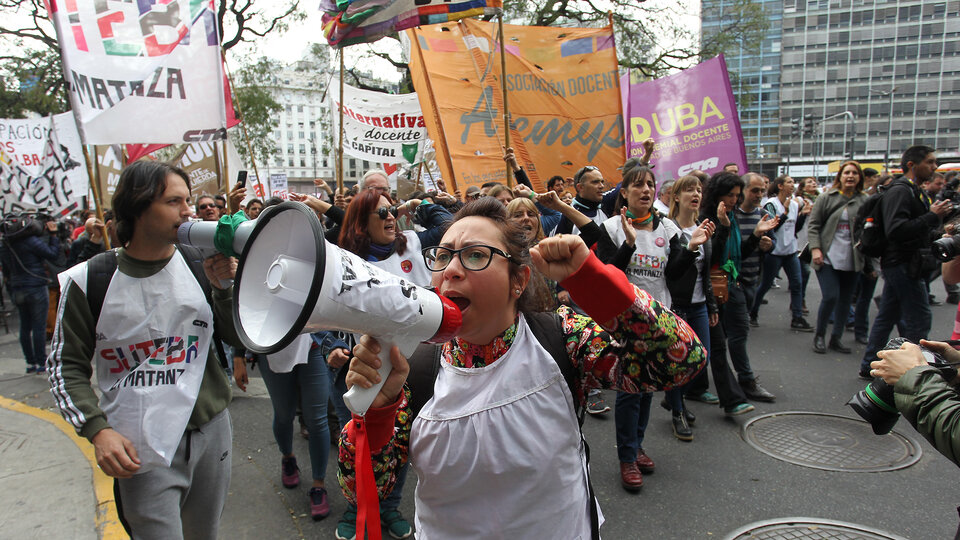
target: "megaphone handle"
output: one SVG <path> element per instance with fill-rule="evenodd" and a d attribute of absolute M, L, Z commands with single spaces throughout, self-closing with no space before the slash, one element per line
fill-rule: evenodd
<path fill-rule="evenodd" d="M 381 347 L 381 351 L 378 356 L 381 362 L 381 367 L 377 370 L 380 377 L 380 382 L 368 388 L 362 388 L 357 385 L 352 386 L 343 396 L 344 403 L 355 414 L 362 415 L 366 413 L 382 387 L 392 369 L 392 365 L 389 357 L 391 348 L 396 344 L 393 339 L 377 337 L 378 341 Z"/>

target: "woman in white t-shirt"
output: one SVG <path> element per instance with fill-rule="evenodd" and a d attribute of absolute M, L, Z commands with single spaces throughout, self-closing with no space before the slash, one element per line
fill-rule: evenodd
<path fill-rule="evenodd" d="M 601 261 L 611 264 L 623 270 L 630 282 L 648 293 L 662 306 L 669 308 L 672 302 L 667 283 L 668 276 L 677 276 L 684 272 L 679 255 L 686 250 L 682 242 L 681 232 L 674 222 L 659 215 L 652 207 L 656 196 L 656 184 L 652 169 L 637 166 L 624 176 L 615 207 L 616 215 L 603 222 L 597 246 L 597 255 Z M 652 392 L 635 393 L 617 392 L 615 412 L 616 438 L 622 485 L 627 490 L 638 490 L 642 484 L 642 473 L 654 472 L 654 463 L 644 452 L 642 445 L 649 418 Z M 693 440 L 689 426 L 673 425 L 680 440 Z"/>
<path fill-rule="evenodd" d="M 840 340 L 847 320 L 858 274 L 863 270 L 864 260 L 861 253 L 853 247 L 852 224 L 866 196 L 863 192 L 864 176 L 860 165 L 855 160 L 843 163 L 830 190 L 819 197 L 813 207 L 808 226 L 808 235 L 811 252 L 811 263 L 816 271 L 822 294 L 822 298 L 818 312 L 814 342 L 814 352 L 825 354 L 827 348 L 842 353 L 850 353 L 851 349 L 843 345 Z M 832 313 L 834 321 L 829 345 L 825 343 L 825 331 Z"/>
<path fill-rule="evenodd" d="M 782 268 L 786 271 L 791 299 L 790 306 L 792 317 L 790 329 L 806 332 L 812 331 L 813 327 L 804 319 L 802 311 L 802 278 L 798 254 L 797 230 L 802 229 L 806 216 L 797 200 L 793 199 L 795 187 L 793 179 L 784 175 L 777 178 L 771 183 L 769 191 L 770 198 L 764 207 L 765 211 L 773 217 L 780 217 L 780 222 L 773 235 L 774 248 L 764 256 L 762 267 L 762 278 L 750 314 L 752 319 L 757 318 L 759 309 L 765 295 L 771 287 L 774 279 Z"/>

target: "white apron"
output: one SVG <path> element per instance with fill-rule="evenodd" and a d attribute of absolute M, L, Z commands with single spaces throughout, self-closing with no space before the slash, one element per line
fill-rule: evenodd
<path fill-rule="evenodd" d="M 672 304 L 672 298 L 666 283 L 665 270 L 670 252 L 670 240 L 682 232 L 670 219 L 661 219 L 656 229 L 651 231 L 636 229 L 635 249 L 625 273 L 631 283 L 646 291 L 656 300 L 669 309 Z M 619 215 L 610 218 L 601 225 L 618 248 L 625 242 L 626 236 L 623 230 L 621 217 Z"/>
<path fill-rule="evenodd" d="M 271 370 L 275 373 L 290 373 L 296 365 L 308 363 L 308 359 L 309 353 L 313 340 L 310 334 L 301 334 L 296 338 L 286 347 L 275 353 L 266 355 L 267 361 Z"/>
<path fill-rule="evenodd" d="M 111 426 L 134 444 L 141 462 L 138 475 L 160 466 L 169 466 L 193 411 L 205 369 L 213 331 L 213 313 L 198 282 L 178 250 L 163 269 L 148 278 L 134 278 L 116 270 L 107 290 L 97 327 L 97 344 L 94 356 L 99 387 L 101 391 L 100 406 Z"/>
<path fill-rule="evenodd" d="M 411 435 L 410 462 L 418 477 L 416 492 L 416 536 L 422 540 L 461 538 L 506 539 L 543 538 L 590 539 L 586 462 L 571 394 L 556 362 L 539 343 L 521 315 L 515 340 L 506 355 L 483 368 L 457 368 L 442 360 L 433 398 L 425 405 L 414 422 Z"/>
<path fill-rule="evenodd" d="M 425 264 L 422 257 L 420 239 L 414 231 L 402 231 L 406 239 L 406 248 L 403 255 L 394 253 L 382 261 L 369 261 L 374 265 L 423 287 L 429 286 L 432 278 L 431 273 Z"/>

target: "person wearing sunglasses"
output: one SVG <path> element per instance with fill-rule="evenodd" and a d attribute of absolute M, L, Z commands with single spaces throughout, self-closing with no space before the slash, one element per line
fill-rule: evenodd
<path fill-rule="evenodd" d="M 639 392 L 680 385 L 705 363 L 705 352 L 688 325 L 630 283 L 621 271 L 601 263 L 579 236 L 548 237 L 529 250 L 522 230 L 509 220 L 502 204 L 486 196 L 460 210 L 440 241 L 424 251 L 425 264 L 432 272 L 432 286 L 460 307 L 464 321 L 457 337 L 437 347 L 432 397 L 414 415 L 405 383 L 414 381 L 416 373 L 396 348 L 391 351 L 392 370 L 365 417 L 379 491 L 396 490 L 392 477 L 408 459 L 419 479 L 416 494 L 416 529 L 425 538 L 597 538 L 602 519 L 591 493 L 576 410 L 584 405 L 586 388 L 603 387 Z M 593 317 L 577 315 L 566 306 L 546 315 L 531 308 L 529 284 L 533 271 L 564 284 L 579 305 Z M 361 337 L 346 382 L 370 387 L 380 345 L 370 336 Z M 340 437 L 341 483 L 349 500 L 354 498 L 355 423 L 350 423 Z M 572 366 L 570 380 L 563 376 L 561 362 Z M 536 322 L 545 318 L 552 326 Z"/>
<path fill-rule="evenodd" d="M 219 210 L 215 200 L 212 196 L 206 195 L 202 195 L 197 199 L 196 208 L 196 213 L 197 217 L 204 221 L 217 221 L 219 218 Z"/>

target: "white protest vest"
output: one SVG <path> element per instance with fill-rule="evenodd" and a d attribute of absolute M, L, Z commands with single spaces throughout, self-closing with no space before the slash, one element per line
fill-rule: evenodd
<path fill-rule="evenodd" d="M 213 332 L 213 314 L 201 287 L 178 250 L 163 269 L 148 278 L 134 278 L 116 270 L 111 280 L 96 328 L 97 339 L 94 360 L 101 395 L 100 406 L 112 427 L 132 442 L 142 463 L 138 475 L 160 466 L 169 466 L 191 416 L 201 385 Z"/>
<path fill-rule="evenodd" d="M 669 309 L 672 303 L 672 298 L 666 284 L 665 271 L 670 249 L 670 239 L 683 232 L 669 219 L 661 219 L 656 229 L 651 231 L 636 229 L 635 251 L 625 272 L 630 282 L 649 293 L 653 298 Z M 607 220 L 602 225 L 616 246 L 622 245 L 626 239 L 622 226 L 621 216 L 617 215 Z"/>
<path fill-rule="evenodd" d="M 290 373 L 296 365 L 308 363 L 308 357 L 311 345 L 313 340 L 310 334 L 301 334 L 288 345 L 276 353 L 265 355 L 271 371 L 275 373 Z"/>
<path fill-rule="evenodd" d="M 521 315 L 514 343 L 503 357 L 482 368 L 457 368 L 442 360 L 432 399 L 425 405 L 412 425 L 409 462 L 418 475 L 415 521 L 419 540 L 463 538 L 590 538 L 586 463 L 572 396 L 557 363 L 540 344 Z"/>
<path fill-rule="evenodd" d="M 432 277 L 423 260 L 421 250 L 422 249 L 418 235 L 413 231 L 402 231 L 406 239 L 406 248 L 402 256 L 395 252 L 382 261 L 370 261 L 376 266 L 410 281 L 419 286 L 425 287 L 430 285 Z"/>
<path fill-rule="evenodd" d="M 788 206 L 786 209 L 778 197 L 771 197 L 768 201 L 776 210 L 776 217 L 781 216 L 786 212 L 787 218 L 774 235 L 775 244 L 771 252 L 773 255 L 782 256 L 794 254 L 798 251 L 798 244 L 795 227 L 798 220 L 799 206 L 792 198 L 788 200 Z"/>

